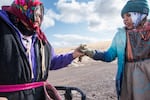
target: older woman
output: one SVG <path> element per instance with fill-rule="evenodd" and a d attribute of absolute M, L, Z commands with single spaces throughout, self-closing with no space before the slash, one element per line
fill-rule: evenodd
<path fill-rule="evenodd" d="M 77 49 L 73 52 L 62 55 L 56 55 L 52 47 L 41 30 L 40 27 L 43 19 L 44 11 L 43 4 L 38 0 L 14 0 L 14 1 L 11 6 L 3 6 L 1 11 L 0 9 L 0 74 L 1 72 L 0 79 L 0 97 L 5 97 L 9 100 L 45 100 L 44 88 L 43 87 L 44 83 L 47 79 L 49 70 L 54 70 L 59 69 L 65 67 L 72 62 L 75 58 L 80 56 L 84 54 L 80 53 Z"/>

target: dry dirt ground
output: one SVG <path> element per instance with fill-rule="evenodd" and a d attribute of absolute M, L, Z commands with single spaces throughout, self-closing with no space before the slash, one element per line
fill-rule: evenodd
<path fill-rule="evenodd" d="M 83 91 L 86 95 L 87 100 L 116 100 L 115 82 L 116 66 L 116 61 L 110 63 L 106 63 L 104 62 L 91 60 L 90 58 L 87 58 L 80 62 L 75 61 L 67 67 L 56 71 L 50 71 L 48 81 L 54 85 L 57 86 L 70 86 L 77 87 Z M 77 100 L 75 99 L 74 99 L 72 100 Z"/>

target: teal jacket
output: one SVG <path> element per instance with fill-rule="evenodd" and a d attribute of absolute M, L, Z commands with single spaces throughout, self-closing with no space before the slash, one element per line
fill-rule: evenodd
<path fill-rule="evenodd" d="M 118 63 L 117 61 L 118 66 L 116 78 L 116 87 L 118 98 L 119 99 L 121 89 L 122 79 L 123 72 L 125 64 L 125 56 L 126 40 L 126 33 L 125 28 L 119 28 L 112 41 L 112 43 L 108 50 L 104 51 L 105 52 L 97 51 L 96 49 L 95 53 L 96 52 L 93 58 L 95 60 L 101 60 L 106 62 L 110 62 L 116 59 L 117 57 Z"/>

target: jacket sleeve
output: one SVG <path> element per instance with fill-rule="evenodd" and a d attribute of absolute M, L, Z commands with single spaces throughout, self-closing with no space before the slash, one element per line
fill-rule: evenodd
<path fill-rule="evenodd" d="M 114 60 L 115 60 L 115 59 L 117 55 L 117 49 L 116 44 L 117 46 L 116 42 L 117 40 L 117 36 L 116 34 L 112 41 L 111 45 L 108 50 L 102 52 L 102 51 L 95 50 L 95 54 L 93 58 L 95 60 L 101 60 L 105 62 L 110 62 Z"/>
<path fill-rule="evenodd" d="M 55 70 L 66 67 L 73 61 L 73 57 L 72 53 L 61 54 L 59 55 L 55 54 L 53 47 L 51 51 L 52 56 L 50 68 L 50 70 Z"/>

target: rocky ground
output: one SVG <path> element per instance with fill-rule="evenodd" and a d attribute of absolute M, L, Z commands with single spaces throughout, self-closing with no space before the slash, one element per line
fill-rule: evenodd
<path fill-rule="evenodd" d="M 71 86 L 76 87 L 82 90 L 86 95 L 87 100 L 116 100 L 115 82 L 116 66 L 116 61 L 109 63 L 107 63 L 99 61 L 94 61 L 89 58 L 87 58 L 80 62 L 74 61 L 73 63 L 68 66 L 70 67 L 65 68 L 55 71 L 50 71 L 48 81 L 54 85 L 57 86 Z M 76 100 L 78 99 L 74 99 L 72 100 Z"/>

